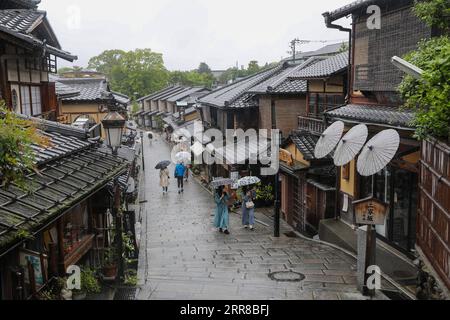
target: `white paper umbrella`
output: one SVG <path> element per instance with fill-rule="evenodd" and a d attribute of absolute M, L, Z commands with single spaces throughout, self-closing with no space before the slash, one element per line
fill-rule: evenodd
<path fill-rule="evenodd" d="M 338 143 L 343 134 L 344 128 L 344 122 L 340 121 L 335 122 L 323 132 L 319 140 L 316 145 L 314 154 L 315 158 L 319 159 L 323 158 L 333 151 L 333 150 Z"/>
<path fill-rule="evenodd" d="M 358 159 L 357 166 L 358 172 L 363 176 L 370 176 L 375 174 L 388 165 L 395 155 L 400 145 L 400 137 L 397 131 L 391 129 L 385 130 L 379 133 L 370 140 L 364 147 Z"/>
<path fill-rule="evenodd" d="M 360 124 L 350 129 L 347 133 L 341 140 L 338 145 L 334 154 L 334 164 L 337 166 L 343 166 L 349 163 L 360 151 L 363 147 L 365 142 L 367 141 L 368 133 L 368 129 L 366 125 Z"/>

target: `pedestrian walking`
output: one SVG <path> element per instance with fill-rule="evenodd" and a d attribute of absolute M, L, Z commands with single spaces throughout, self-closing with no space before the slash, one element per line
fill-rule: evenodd
<path fill-rule="evenodd" d="M 216 191 L 215 196 L 215 202 L 217 206 L 214 219 L 214 225 L 219 231 L 224 233 L 228 235 L 230 233 L 228 229 L 229 227 L 229 219 L 228 204 L 229 196 L 227 192 L 225 191 L 223 187 L 219 187 Z"/>
<path fill-rule="evenodd" d="M 253 231 L 254 229 L 255 219 L 254 212 L 255 206 L 254 201 L 256 198 L 256 191 L 252 188 L 243 187 L 243 195 L 244 193 L 242 204 L 242 223 L 246 229 L 249 228 Z"/>
<path fill-rule="evenodd" d="M 183 182 L 186 169 L 183 163 L 178 163 L 175 168 L 175 172 L 174 175 L 177 180 L 178 188 L 178 192 L 179 194 L 184 192 L 184 184 Z"/>
<path fill-rule="evenodd" d="M 187 183 L 189 176 L 189 171 L 190 165 L 188 165 L 184 168 L 186 169 L 185 172 L 184 179 Z"/>
<path fill-rule="evenodd" d="M 148 133 L 149 144 L 152 145 L 153 138 L 153 134 L 152 133 Z"/>
<path fill-rule="evenodd" d="M 163 194 L 167 194 L 168 192 L 168 187 L 170 183 L 169 181 L 170 177 L 169 170 L 166 168 L 164 168 L 160 170 L 160 185 L 163 189 Z"/>

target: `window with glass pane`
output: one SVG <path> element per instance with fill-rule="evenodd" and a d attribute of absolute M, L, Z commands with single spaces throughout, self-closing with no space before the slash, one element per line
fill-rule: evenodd
<path fill-rule="evenodd" d="M 31 116 L 31 107 L 30 90 L 29 86 L 21 86 L 20 88 L 21 94 L 22 110 L 22 114 L 26 115 Z"/>
<path fill-rule="evenodd" d="M 32 86 L 31 88 L 32 106 L 33 115 L 41 115 L 42 113 L 41 94 L 40 87 L 36 86 Z"/>
<path fill-rule="evenodd" d="M 326 95 L 322 94 L 319 94 L 318 96 L 317 111 L 318 115 L 322 115 L 327 109 L 326 104 Z"/>

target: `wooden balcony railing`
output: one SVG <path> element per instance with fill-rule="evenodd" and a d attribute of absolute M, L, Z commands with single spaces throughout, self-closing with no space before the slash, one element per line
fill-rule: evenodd
<path fill-rule="evenodd" d="M 299 116 L 298 119 L 298 130 L 302 130 L 321 135 L 325 130 L 326 126 L 323 120 L 314 118 Z"/>

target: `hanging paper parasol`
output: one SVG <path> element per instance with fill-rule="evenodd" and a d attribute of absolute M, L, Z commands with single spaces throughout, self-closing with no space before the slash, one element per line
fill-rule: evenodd
<path fill-rule="evenodd" d="M 210 185 L 214 188 L 219 188 L 217 187 L 231 185 L 235 182 L 235 180 L 228 178 L 217 178 L 213 180 Z"/>
<path fill-rule="evenodd" d="M 360 151 L 363 147 L 365 142 L 367 141 L 368 133 L 368 129 L 366 125 L 360 124 L 350 129 L 347 133 L 341 140 L 338 145 L 334 154 L 334 164 L 337 166 L 343 166 L 349 163 Z"/>
<path fill-rule="evenodd" d="M 340 121 L 335 122 L 323 132 L 319 140 L 316 145 L 314 154 L 316 159 L 320 159 L 325 157 L 331 152 L 332 152 L 342 136 L 344 128 L 344 122 Z"/>
<path fill-rule="evenodd" d="M 155 167 L 155 169 L 163 169 L 168 167 L 171 163 L 171 161 L 167 160 L 166 160 L 159 162 Z"/>
<path fill-rule="evenodd" d="M 370 140 L 364 147 L 358 159 L 357 168 L 358 172 L 363 176 L 370 176 L 375 174 L 388 165 L 395 155 L 400 145 L 400 137 L 397 131 L 391 129 L 385 130 L 379 133 Z"/>
<path fill-rule="evenodd" d="M 259 183 L 261 181 L 258 177 L 252 176 L 246 176 L 248 177 L 244 177 L 238 180 L 236 184 L 237 184 L 238 188 L 239 187 L 247 186 Z"/>

